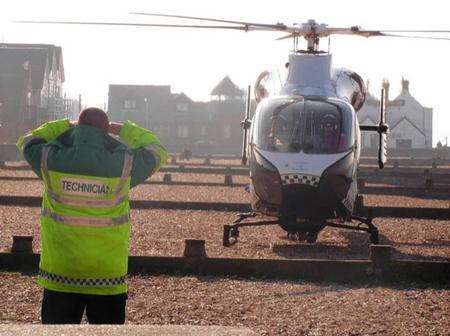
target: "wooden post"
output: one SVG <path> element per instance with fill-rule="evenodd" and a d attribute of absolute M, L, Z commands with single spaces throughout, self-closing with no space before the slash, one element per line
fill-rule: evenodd
<path fill-rule="evenodd" d="M 167 173 L 165 174 L 164 174 L 163 178 L 163 182 L 167 184 L 171 184 L 172 183 L 171 174 Z"/>
<path fill-rule="evenodd" d="M 225 175 L 224 180 L 224 185 L 227 186 L 231 186 L 233 185 L 232 176 L 233 175 Z"/>
<path fill-rule="evenodd" d="M 425 189 L 428 190 L 432 190 L 433 188 L 433 182 L 432 178 L 426 178 L 425 181 Z"/>
<path fill-rule="evenodd" d="M 426 190 L 430 190 L 433 189 L 433 182 L 431 177 L 430 176 L 430 171 L 429 169 L 425 169 L 424 171 L 425 183 L 425 188 Z"/>
<path fill-rule="evenodd" d="M 363 189 L 361 188 L 365 188 L 365 181 L 366 183 L 365 179 L 361 178 L 360 178 L 357 180 L 358 188 Z"/>
<path fill-rule="evenodd" d="M 390 245 L 370 245 L 369 250 L 369 259 L 375 264 L 380 267 L 388 266 L 392 261 L 392 246 Z"/>
<path fill-rule="evenodd" d="M 361 212 L 364 208 L 364 199 L 362 195 L 357 195 L 355 203 L 355 212 Z"/>
<path fill-rule="evenodd" d="M 25 253 L 32 254 L 33 250 L 32 246 L 33 236 L 25 236 L 13 235 L 12 238 L 13 241 L 11 251 L 13 253 Z"/>
<path fill-rule="evenodd" d="M 189 258 L 206 258 L 207 256 L 205 248 L 205 242 L 204 240 L 192 239 L 187 239 L 183 242 L 185 242 L 185 247 L 184 251 L 183 256 Z"/>

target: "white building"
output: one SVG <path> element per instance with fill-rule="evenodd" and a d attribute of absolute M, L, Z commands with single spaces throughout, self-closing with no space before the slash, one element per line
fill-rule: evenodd
<path fill-rule="evenodd" d="M 383 86 L 386 91 L 386 118 L 390 128 L 390 132 L 388 135 L 388 148 L 406 149 L 409 148 L 432 148 L 432 108 L 423 107 L 409 92 L 409 81 L 402 79 L 402 89 L 400 94 L 393 100 L 389 100 L 389 82 L 384 81 Z M 360 124 L 369 125 L 376 125 L 379 121 L 379 100 L 368 92 L 365 104 L 357 114 Z M 378 145 L 378 135 L 371 132 L 362 132 L 362 148 L 376 148 Z"/>

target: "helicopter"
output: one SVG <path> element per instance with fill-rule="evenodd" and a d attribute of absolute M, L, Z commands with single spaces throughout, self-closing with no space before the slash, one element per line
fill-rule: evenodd
<path fill-rule="evenodd" d="M 389 130 L 385 116 L 386 94 L 381 90 L 379 125 L 359 125 L 356 112 L 363 106 L 366 96 L 366 89 L 363 79 L 354 71 L 342 68 L 332 68 L 332 53 L 318 49 L 320 40 L 334 35 L 346 35 L 367 37 L 384 36 L 388 37 L 449 40 L 450 38 L 415 35 L 403 35 L 414 33 L 450 33 L 448 30 L 365 30 L 355 26 L 341 28 L 333 27 L 310 20 L 301 24 L 288 25 L 281 23 L 271 24 L 179 15 L 148 13 L 130 13 L 138 15 L 215 22 L 209 25 L 99 22 L 49 21 L 18 21 L 22 23 L 37 23 L 182 28 L 221 29 L 248 31 L 272 31 L 286 33 L 277 40 L 292 39 L 293 48 L 289 55 L 286 79 L 274 89 L 271 81 L 274 77 L 270 72 L 264 71 L 258 76 L 254 89 L 254 95 L 257 105 L 254 115 L 250 119 L 251 91 L 248 87 L 245 115 L 241 125 L 243 129 L 242 154 L 242 164 L 249 164 L 251 202 L 252 212 L 239 214 L 233 223 L 224 225 L 223 244 L 226 248 L 236 243 L 239 236 L 239 228 L 252 226 L 279 225 L 291 239 L 315 243 L 320 232 L 327 226 L 336 228 L 366 231 L 372 244 L 379 244 L 379 234 L 371 213 L 364 217 L 353 214 L 358 193 L 357 177 L 361 148 L 361 131 L 378 132 L 378 165 L 381 170 L 387 161 L 387 134 Z M 261 215 L 274 220 L 246 221 Z M 299 49 L 299 41 L 302 37 L 306 42 L 306 49 Z"/>

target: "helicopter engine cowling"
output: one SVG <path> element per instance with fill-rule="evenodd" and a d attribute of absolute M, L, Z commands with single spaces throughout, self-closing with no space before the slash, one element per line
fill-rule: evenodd
<path fill-rule="evenodd" d="M 363 80 L 360 75 L 353 71 L 348 69 L 343 68 L 339 68 L 333 70 L 332 81 L 336 91 L 336 95 L 341 98 L 346 99 L 353 107 L 356 112 L 363 106 L 366 98 L 366 88 Z"/>

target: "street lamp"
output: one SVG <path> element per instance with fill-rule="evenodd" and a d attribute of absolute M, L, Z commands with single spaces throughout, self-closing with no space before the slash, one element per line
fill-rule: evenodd
<path fill-rule="evenodd" d="M 149 118 L 150 120 L 149 111 L 149 107 L 150 99 L 146 97 L 145 99 L 144 97 L 145 107 L 146 108 L 145 115 L 145 125 L 148 130 L 149 127 L 149 123 L 150 125 Z"/>

